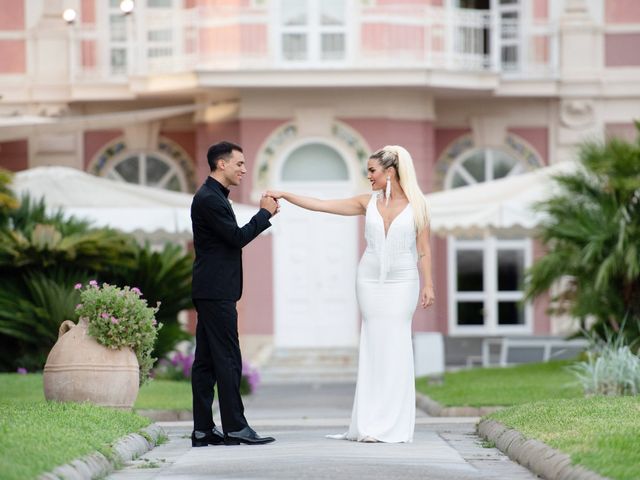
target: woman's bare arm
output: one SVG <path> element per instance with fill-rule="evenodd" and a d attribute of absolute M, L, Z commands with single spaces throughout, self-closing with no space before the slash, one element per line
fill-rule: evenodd
<path fill-rule="evenodd" d="M 420 296 L 420 303 L 423 308 L 430 306 L 435 302 L 435 298 L 432 275 L 432 267 L 430 243 L 430 231 L 429 226 L 427 226 L 417 234 L 416 241 L 416 245 L 418 253 L 418 266 L 421 274 L 423 286 Z"/>
<path fill-rule="evenodd" d="M 363 215 L 366 211 L 366 207 L 370 197 L 371 196 L 366 194 L 344 199 L 325 200 L 299 195 L 281 191 L 269 191 L 265 194 L 276 199 L 283 199 L 302 208 L 309 210 L 348 216 Z"/>

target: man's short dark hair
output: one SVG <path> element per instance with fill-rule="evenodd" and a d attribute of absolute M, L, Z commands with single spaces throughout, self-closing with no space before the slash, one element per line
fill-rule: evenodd
<path fill-rule="evenodd" d="M 243 152 L 242 148 L 238 145 L 231 142 L 226 141 L 222 141 L 217 143 L 210 146 L 207 153 L 207 160 L 211 171 L 215 171 L 217 167 L 217 161 L 221 159 L 228 161 L 232 155 L 233 150 Z"/>

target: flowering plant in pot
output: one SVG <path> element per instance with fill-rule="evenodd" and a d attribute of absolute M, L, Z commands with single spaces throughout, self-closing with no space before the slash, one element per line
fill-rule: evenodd
<path fill-rule="evenodd" d="M 145 383 L 149 378 L 150 371 L 155 360 L 151 355 L 158 332 L 162 325 L 156 321 L 155 316 L 160 304 L 150 308 L 138 288 L 126 286 L 122 288 L 104 283 L 100 287 L 96 281 L 92 280 L 86 285 L 76 284 L 75 288 L 80 291 L 81 303 L 76 306 L 76 313 L 81 321 L 86 321 L 88 326 L 88 334 L 105 347 L 116 350 L 127 347 L 132 349 L 136 356 L 140 370 L 140 384 Z"/>

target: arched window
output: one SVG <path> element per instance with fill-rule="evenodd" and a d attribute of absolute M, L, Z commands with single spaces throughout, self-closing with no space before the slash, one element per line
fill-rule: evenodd
<path fill-rule="evenodd" d="M 128 182 L 176 191 L 188 191 L 187 183 L 184 175 L 180 168 L 172 160 L 161 154 L 157 153 L 137 153 L 133 154 L 127 154 L 120 158 L 116 158 L 106 170 L 104 176 L 115 180 Z"/>
<path fill-rule="evenodd" d="M 349 181 L 349 175 L 347 167 L 341 155 L 334 149 L 326 145 L 318 143 L 310 143 L 297 148 L 289 154 L 284 164 L 281 177 L 283 181 L 292 182 L 345 181 Z"/>
<path fill-rule="evenodd" d="M 106 145 L 98 153 L 91 162 L 88 171 L 98 176 L 105 177 L 118 181 L 138 184 L 175 191 L 190 192 L 195 190 L 193 163 L 187 153 L 176 143 L 160 136 L 155 150 L 144 151 L 128 149 L 123 139 L 117 139 Z"/>
<path fill-rule="evenodd" d="M 524 270 L 531 265 L 531 242 L 529 238 L 487 234 L 483 236 L 450 236 L 448 240 L 449 304 L 449 329 L 451 334 L 490 334 L 531 333 L 532 318 L 531 307 L 523 303 L 524 295 Z M 464 153 L 450 166 L 445 178 L 445 188 L 456 188 L 497 179 L 526 172 L 530 167 L 526 162 L 498 149 L 474 149 Z"/>
<path fill-rule="evenodd" d="M 526 165 L 503 151 L 496 149 L 476 149 L 462 156 L 450 169 L 445 180 L 445 184 L 446 188 L 456 188 L 462 186 L 493 180 L 516 174 L 523 173 Z"/>

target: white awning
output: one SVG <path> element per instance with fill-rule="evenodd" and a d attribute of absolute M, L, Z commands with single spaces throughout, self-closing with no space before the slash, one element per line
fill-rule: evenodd
<path fill-rule="evenodd" d="M 565 161 L 521 175 L 515 175 L 492 181 L 429 194 L 425 196 L 431 213 L 431 231 L 440 235 L 468 233 L 466 234 L 482 233 L 490 230 L 528 231 L 533 229 L 544 219 L 543 214 L 533 209 L 534 204 L 549 198 L 555 186 L 550 177 L 555 175 L 574 172 L 578 167 L 577 162 Z"/>
<path fill-rule="evenodd" d="M 97 227 L 108 226 L 128 233 L 140 231 L 148 233 L 163 232 L 177 235 L 183 238 L 191 236 L 190 206 L 193 198 L 192 194 L 172 191 L 106 179 L 73 168 L 54 166 L 56 167 L 39 167 L 16 173 L 12 187 L 16 194 L 28 193 L 34 199 L 44 198 L 47 207 L 52 210 L 62 209 L 70 215 L 89 220 Z M 240 226 L 245 225 L 258 210 L 258 207 L 234 203 L 233 208 Z"/>
<path fill-rule="evenodd" d="M 0 141 L 17 140 L 27 138 L 31 135 L 71 132 L 79 130 L 86 130 L 122 127 L 128 125 L 147 122 L 194 112 L 197 110 L 207 108 L 208 104 L 189 104 L 185 105 L 118 112 L 112 112 L 92 115 L 53 117 L 26 115 L 0 117 Z"/>

